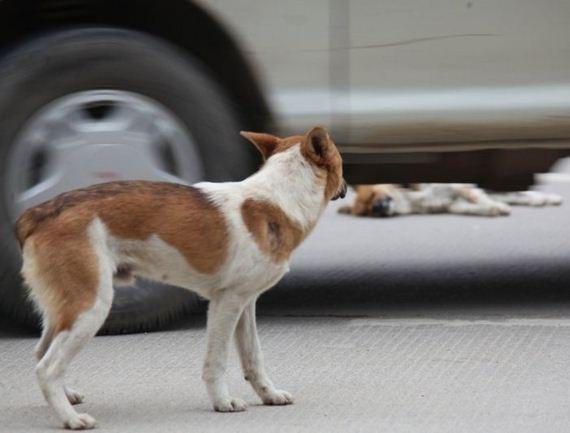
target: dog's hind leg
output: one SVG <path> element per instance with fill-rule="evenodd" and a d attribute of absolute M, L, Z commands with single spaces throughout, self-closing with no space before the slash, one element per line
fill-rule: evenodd
<path fill-rule="evenodd" d="M 249 381 L 254 390 L 266 405 L 284 405 L 293 403 L 293 397 L 286 391 L 276 389 L 265 370 L 263 357 L 257 331 L 255 312 L 255 305 L 256 301 L 254 298 L 245 308 L 238 322 L 235 333 L 236 343 L 245 379 Z"/>
<path fill-rule="evenodd" d="M 41 361 L 48 349 L 53 339 L 54 335 L 54 329 L 49 323 L 47 319 L 44 319 L 43 322 L 42 332 L 40 340 L 36 346 L 35 350 L 35 354 L 38 361 Z"/>
<path fill-rule="evenodd" d="M 40 387 L 46 399 L 66 427 L 72 429 L 86 429 L 95 427 L 95 420 L 87 414 L 78 414 L 71 405 L 72 400 L 78 400 L 80 395 L 64 386 L 65 371 L 73 358 L 97 332 L 107 316 L 111 306 L 113 296 L 112 277 L 112 267 L 106 255 L 101 253 L 101 243 L 96 236 L 78 236 L 71 239 L 54 236 L 47 242 L 31 242 L 31 247 L 24 245 L 24 276 L 47 320 L 44 335 L 38 346 L 37 356 L 41 358 L 36 368 L 36 373 Z M 105 235 L 101 230 L 98 234 Z"/>
<path fill-rule="evenodd" d="M 73 391 L 65 387 L 63 382 L 66 369 L 74 357 L 96 333 L 103 323 L 110 309 L 112 298 L 112 284 L 110 271 L 108 277 L 100 283 L 98 295 L 92 307 L 79 315 L 68 329 L 60 330 L 55 336 L 48 350 L 37 366 L 36 370 L 41 389 L 46 399 L 67 428 L 74 429 L 86 429 L 95 427 L 95 420 L 87 414 L 78 414 L 71 406 L 71 401 L 74 397 Z"/>
<path fill-rule="evenodd" d="M 38 362 L 44 357 L 50 346 L 54 337 L 54 331 L 53 327 L 49 325 L 47 319 L 45 319 L 43 325 L 42 335 L 39 342 L 36 347 L 35 351 Z M 64 390 L 67 397 L 72 405 L 79 404 L 83 402 L 84 396 L 80 393 L 67 386 L 64 386 Z"/>
<path fill-rule="evenodd" d="M 494 199 L 481 189 L 469 185 L 465 186 L 460 185 L 454 188 L 456 196 L 449 208 L 449 212 L 456 214 L 487 216 L 496 216 L 509 215 L 511 211 L 509 205 L 500 201 Z"/>
<path fill-rule="evenodd" d="M 79 414 L 71 407 L 71 390 L 65 387 L 63 383 L 65 372 L 73 358 L 96 333 L 104 321 L 110 308 L 110 303 L 98 298 L 94 306 L 80 315 L 69 330 L 63 330 L 56 335 L 46 354 L 38 364 L 36 370 L 41 389 L 46 399 L 67 428 L 74 429 L 86 429 L 95 427 L 95 420 L 87 414 Z"/>
<path fill-rule="evenodd" d="M 449 207 L 449 212 L 453 214 L 485 216 L 491 217 L 496 216 L 504 216 L 509 215 L 511 211 L 509 206 L 507 204 L 496 201 L 487 201 L 480 203 L 473 203 L 460 198 L 455 200 Z"/>
<path fill-rule="evenodd" d="M 537 191 L 521 191 L 519 192 L 495 193 L 490 194 L 491 198 L 498 201 L 512 205 L 527 206 L 535 206 L 560 205 L 563 200 L 561 196 L 556 194 Z"/>

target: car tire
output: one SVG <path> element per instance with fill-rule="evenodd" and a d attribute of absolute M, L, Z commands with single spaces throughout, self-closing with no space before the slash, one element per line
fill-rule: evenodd
<path fill-rule="evenodd" d="M 191 133 L 197 144 L 206 179 L 214 181 L 239 180 L 250 174 L 255 164 L 255 157 L 238 135 L 240 122 L 230 101 L 200 62 L 171 44 L 153 36 L 130 30 L 104 27 L 70 29 L 38 35 L 11 48 L 0 62 L 0 160 L 5 167 L 0 176 L 5 176 L 13 144 L 28 119 L 44 106 L 57 99 L 76 92 L 94 89 L 117 89 L 139 94 L 154 100 L 171 110 Z M 204 304 L 197 296 L 183 289 L 142 281 L 131 287 L 117 287 L 111 312 L 101 332 L 106 333 L 124 333 L 155 330 L 170 324 L 177 318 L 202 308 Z M 0 312 L 21 324 L 38 328 L 41 319 L 28 298 L 20 277 L 21 254 L 13 233 L 13 219 L 9 197 L 4 190 L 0 190 L 0 240 Z"/>

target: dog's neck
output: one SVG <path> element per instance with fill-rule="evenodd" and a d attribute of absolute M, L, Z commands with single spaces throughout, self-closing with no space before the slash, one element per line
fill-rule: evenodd
<path fill-rule="evenodd" d="M 277 205 L 294 221 L 306 230 L 310 230 L 316 223 L 326 206 L 324 195 L 324 183 L 319 181 L 311 164 L 305 159 L 300 150 L 300 145 L 295 145 L 286 151 L 273 155 L 259 171 L 242 182 L 243 186 L 251 197 L 269 201 Z"/>

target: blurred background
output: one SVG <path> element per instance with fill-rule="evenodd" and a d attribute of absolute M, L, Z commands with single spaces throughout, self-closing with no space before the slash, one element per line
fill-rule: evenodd
<path fill-rule="evenodd" d="M 0 161 L 3 165 L 0 193 L 0 313 L 8 321 L 36 328 L 39 322 L 21 287 L 19 252 L 11 231 L 15 220 L 26 209 L 67 190 L 111 180 L 148 179 L 188 183 L 242 179 L 258 168 L 259 158 L 237 132 L 244 129 L 284 135 L 302 133 L 317 123 L 329 128 L 344 157 L 347 182 L 352 184 L 396 182 L 472 182 L 495 191 L 517 191 L 535 187 L 569 197 L 570 166 L 564 158 L 570 154 L 570 2 L 563 0 L 431 0 L 313 0 L 309 1 L 245 0 L 1 0 L 0 5 Z M 500 221 L 444 216 L 388 220 L 363 220 L 337 215 L 333 206 L 317 231 L 302 248 L 293 265 L 293 271 L 265 301 L 265 307 L 303 309 L 304 302 L 321 304 L 337 315 L 345 302 L 397 299 L 409 302 L 443 293 L 466 297 L 470 287 L 482 297 L 502 286 L 508 293 L 531 287 L 531 299 L 546 287 L 555 291 L 570 281 L 566 263 L 570 247 L 565 230 L 570 213 L 565 208 L 523 209 Z M 118 289 L 114 306 L 103 332 L 120 333 L 159 329 L 204 306 L 202 301 L 182 290 L 139 281 L 136 286 Z"/>

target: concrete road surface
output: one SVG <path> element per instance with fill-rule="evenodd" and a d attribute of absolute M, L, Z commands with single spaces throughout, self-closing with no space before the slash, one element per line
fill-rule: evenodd
<path fill-rule="evenodd" d="M 169 332 L 96 338 L 74 363 L 67 382 L 87 394 L 86 402 L 78 408 L 98 418 L 101 432 L 141 433 L 164 432 L 388 432 L 549 433 L 570 431 L 570 209 L 570 183 L 556 182 L 544 187 L 564 194 L 568 203 L 556 209 L 516 209 L 511 217 L 491 219 L 449 216 L 408 217 L 388 220 L 360 220 L 336 214 L 332 207 L 317 230 L 299 252 L 286 279 L 261 300 L 259 326 L 269 371 L 277 385 L 295 394 L 295 405 L 284 407 L 264 407 L 242 379 L 235 354 L 231 358 L 228 372 L 231 392 L 249 402 L 247 413 L 219 414 L 211 411 L 200 375 L 204 346 L 204 316 L 194 317 Z M 4 324 L 0 331 L 0 433 L 55 431 L 59 425 L 43 400 L 33 375 L 35 338 Z"/>

